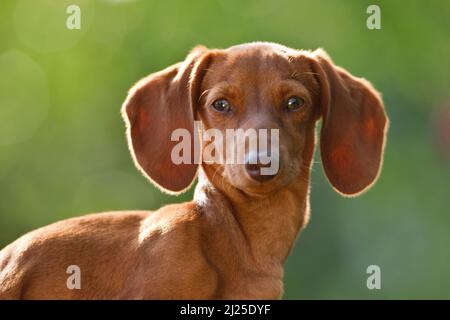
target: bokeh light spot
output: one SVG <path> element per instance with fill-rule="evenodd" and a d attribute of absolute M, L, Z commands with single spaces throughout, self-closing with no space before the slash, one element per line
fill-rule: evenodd
<path fill-rule="evenodd" d="M 0 55 L 0 98 L 1 103 L 0 108 L 0 145 L 6 145 L 18 143 L 26 140 L 32 137 L 35 132 L 39 127 L 47 114 L 49 100 L 48 85 L 46 75 L 40 66 L 29 57 L 20 51 L 8 51 Z"/>
<path fill-rule="evenodd" d="M 39 5 L 30 6 L 30 1 L 22 0 L 17 2 L 14 14 L 14 27 L 18 38 L 23 44 L 32 49 L 42 53 L 55 52 L 67 49 L 73 46 L 82 38 L 89 26 L 93 16 L 94 8 L 91 1 L 83 0 L 78 0 L 76 4 L 80 8 L 81 16 L 80 14 L 81 29 L 72 30 L 67 28 L 66 21 L 70 15 L 66 11 L 69 6 L 74 4 L 72 0 L 47 0 L 39 1 Z"/>

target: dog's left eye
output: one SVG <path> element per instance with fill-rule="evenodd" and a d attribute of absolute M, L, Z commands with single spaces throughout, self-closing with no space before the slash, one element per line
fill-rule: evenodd
<path fill-rule="evenodd" d="M 220 112 L 225 112 L 223 113 L 230 111 L 230 103 L 225 99 L 219 99 L 215 101 L 214 101 L 212 105 L 214 109 L 215 109 Z"/>
<path fill-rule="evenodd" d="M 304 106 L 305 102 L 304 100 L 298 97 L 294 96 L 295 97 L 292 97 L 287 100 L 286 107 L 289 111 L 295 111 L 299 109 Z"/>

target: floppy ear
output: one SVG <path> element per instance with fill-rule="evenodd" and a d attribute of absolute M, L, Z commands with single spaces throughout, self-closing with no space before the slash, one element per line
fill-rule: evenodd
<path fill-rule="evenodd" d="M 348 196 L 354 196 L 363 192 L 373 185 L 377 179 L 381 169 L 388 122 L 380 95 L 366 79 L 354 77 L 345 70 L 334 65 L 326 53 L 319 49 L 312 54 L 314 68 L 319 77 L 321 89 L 322 126 L 320 141 L 322 161 L 325 173 L 333 187 L 342 194 Z"/>
<path fill-rule="evenodd" d="M 198 163 L 194 158 L 194 135 L 199 133 L 194 131 L 194 109 L 198 100 L 200 83 L 209 59 L 207 57 L 207 49 L 203 47 L 196 47 L 187 57 L 185 61 L 181 62 L 159 72 L 152 74 L 141 80 L 131 88 L 122 108 L 122 114 L 127 126 L 127 135 L 130 150 L 136 165 L 149 180 L 162 190 L 171 194 L 177 194 L 185 191 L 189 188 L 196 176 Z M 172 132 L 176 129 L 185 129 L 190 133 L 191 141 L 191 159 L 190 163 L 175 164 L 171 158 L 172 148 L 180 142 L 171 140 Z"/>

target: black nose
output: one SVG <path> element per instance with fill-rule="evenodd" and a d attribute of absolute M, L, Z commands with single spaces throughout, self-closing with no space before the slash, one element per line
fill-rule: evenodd
<path fill-rule="evenodd" d="M 269 168 L 271 165 L 271 163 L 266 164 L 262 164 L 258 161 L 257 163 L 251 163 L 247 160 L 245 164 L 245 168 L 250 177 L 255 180 L 261 182 L 269 181 L 270 180 L 276 176 L 276 173 L 272 174 L 262 174 L 261 172 L 261 168 Z"/>

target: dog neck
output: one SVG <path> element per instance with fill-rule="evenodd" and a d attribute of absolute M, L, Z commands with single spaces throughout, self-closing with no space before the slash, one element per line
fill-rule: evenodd
<path fill-rule="evenodd" d="M 307 182 L 309 178 L 309 172 L 303 173 L 304 177 L 279 191 L 263 197 L 251 196 L 232 186 L 210 181 L 204 171 L 200 168 L 199 181 L 195 191 L 194 201 L 201 206 L 213 210 L 203 210 L 207 212 L 211 212 L 215 215 L 221 215 L 220 219 L 225 219 L 236 226 L 240 239 L 245 242 L 244 249 L 251 251 L 246 256 L 252 257 L 252 264 L 262 268 L 273 269 L 274 265 L 282 273 L 282 267 L 300 230 L 307 222 L 309 215 L 309 187 Z"/>

